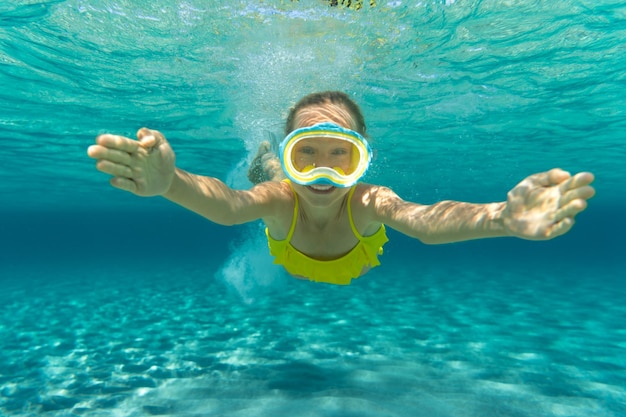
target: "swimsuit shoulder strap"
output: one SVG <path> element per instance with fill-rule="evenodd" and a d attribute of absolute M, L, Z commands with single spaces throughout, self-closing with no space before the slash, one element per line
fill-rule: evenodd
<path fill-rule="evenodd" d="M 362 236 L 361 235 L 358 231 L 354 223 L 353 218 L 351 206 L 351 203 L 353 195 L 356 189 L 356 185 L 351 188 L 351 189 L 348 195 L 347 210 L 348 210 L 349 222 L 354 235 L 358 238 L 356 239 L 362 240 Z"/>
<path fill-rule="evenodd" d="M 284 182 L 286 182 L 289 186 L 294 196 L 294 208 L 292 220 L 288 234 L 285 240 L 290 243 L 292 237 L 295 230 L 296 223 L 299 209 L 298 196 L 293 187 L 290 180 L 285 178 Z"/>

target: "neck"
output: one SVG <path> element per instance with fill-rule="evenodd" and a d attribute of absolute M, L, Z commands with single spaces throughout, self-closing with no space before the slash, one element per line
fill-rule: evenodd
<path fill-rule="evenodd" d="M 349 194 L 348 192 L 328 204 L 321 206 L 311 204 L 306 198 L 300 197 L 300 217 L 306 222 L 313 225 L 319 229 L 323 229 L 330 224 L 341 218 L 343 214 L 347 212 L 348 199 Z"/>

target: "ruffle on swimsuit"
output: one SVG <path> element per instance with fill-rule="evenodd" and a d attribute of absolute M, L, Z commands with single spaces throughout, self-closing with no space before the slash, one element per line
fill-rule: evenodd
<path fill-rule="evenodd" d="M 299 208 L 298 197 L 293 189 L 295 200 L 293 219 L 286 240 L 276 240 L 271 237 L 267 228 L 266 229 L 270 254 L 275 257 L 274 263 L 281 265 L 292 275 L 313 281 L 341 285 L 349 285 L 352 279 L 357 278 L 367 269 L 380 265 L 378 258 L 383 252 L 383 245 L 388 241 L 384 225 L 379 228 L 377 232 L 370 236 L 361 236 L 355 226 L 353 221 L 350 202 L 356 186 L 351 188 L 348 197 L 348 212 L 351 229 L 359 241 L 352 250 L 340 258 L 332 260 L 317 260 L 310 257 L 297 250 L 290 242 L 295 229 Z"/>

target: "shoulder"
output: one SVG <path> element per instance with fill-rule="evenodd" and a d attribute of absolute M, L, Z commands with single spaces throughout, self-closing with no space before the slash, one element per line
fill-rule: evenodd
<path fill-rule="evenodd" d="M 283 199 L 288 200 L 293 199 L 293 193 L 291 187 L 287 182 L 283 181 L 267 181 L 254 185 L 249 191 L 249 192 L 256 195 L 263 196 L 267 197 L 268 201 L 273 200 L 279 200 Z"/>
<path fill-rule="evenodd" d="M 364 183 L 357 184 L 351 200 L 351 207 L 354 221 L 358 230 L 365 231 L 364 235 L 368 235 L 373 233 L 380 228 L 380 225 L 386 222 L 386 217 L 381 215 L 381 211 L 386 207 L 397 204 L 401 200 L 394 191 L 387 187 Z"/>
<path fill-rule="evenodd" d="M 271 217 L 274 212 L 280 213 L 281 210 L 285 208 L 285 205 L 290 206 L 293 210 L 293 204 L 295 199 L 294 194 L 289 184 L 285 182 L 269 181 L 257 184 L 244 193 L 258 205 L 267 208 L 268 212 L 263 217 L 269 216 Z"/>
<path fill-rule="evenodd" d="M 403 201 L 393 190 L 388 187 L 363 183 L 358 183 L 355 190 L 352 201 L 355 208 L 371 211 L 374 213 L 386 205 L 399 203 Z"/>
<path fill-rule="evenodd" d="M 383 186 L 367 184 L 359 184 L 352 201 L 355 211 L 359 210 L 367 217 L 368 221 L 373 222 L 385 223 L 392 222 L 399 215 L 397 214 L 421 205 L 419 204 L 403 200 L 399 195 L 390 188 Z"/>
<path fill-rule="evenodd" d="M 290 185 L 286 182 L 268 181 L 256 185 L 248 191 L 264 208 L 261 218 L 271 231 L 277 230 L 277 233 L 272 233 L 273 236 L 280 235 L 283 229 L 288 230 L 292 220 L 295 204 L 295 195 Z"/>

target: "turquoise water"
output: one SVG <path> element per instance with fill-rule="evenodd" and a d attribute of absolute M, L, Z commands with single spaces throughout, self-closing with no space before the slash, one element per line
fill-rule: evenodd
<path fill-rule="evenodd" d="M 0 415 L 174 416 L 626 416 L 626 295 L 625 272 L 626 146 L 626 6 L 620 1 L 484 1 L 382 2 L 358 11 L 327 7 L 322 0 L 241 2 L 100 0 L 8 1 L 0 3 L 0 285 Z M 597 194 L 569 234 L 548 243 L 501 239 L 432 247 L 392 232 L 380 267 L 345 288 L 294 281 L 271 263 L 259 224 L 230 228 L 216 226 L 161 199 L 142 199 L 111 188 L 86 155 L 86 149 L 102 131 L 132 135 L 141 125 L 161 130 L 172 141 L 180 168 L 225 179 L 235 187 L 248 187 L 244 172 L 260 140 L 280 135 L 287 108 L 304 94 L 325 89 L 345 90 L 363 107 L 376 155 L 366 181 L 389 185 L 404 198 L 426 204 L 445 199 L 479 202 L 502 201 L 508 190 L 527 175 L 554 167 L 595 172 Z"/>

